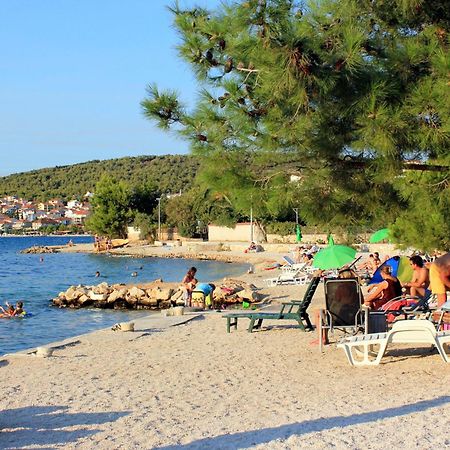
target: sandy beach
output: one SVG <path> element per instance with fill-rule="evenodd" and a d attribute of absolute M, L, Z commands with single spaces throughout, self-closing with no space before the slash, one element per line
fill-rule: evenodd
<path fill-rule="evenodd" d="M 449 368 L 430 347 L 393 346 L 378 367 L 356 368 L 349 366 L 342 350 L 331 344 L 322 355 L 311 342 L 316 338 L 315 333 L 301 331 L 289 322 L 267 321 L 259 332 L 247 333 L 245 321 L 237 330 L 227 335 L 223 314 L 207 312 L 175 327 L 172 318 L 155 317 L 148 324 L 145 333 L 127 333 L 104 330 L 79 337 L 72 344 L 56 350 L 50 359 L 20 354 L 0 358 L 1 387 L 0 448 L 129 449 L 171 448 L 202 449 L 268 448 L 279 449 L 313 448 L 318 449 L 450 448 L 448 429 L 450 410 Z M 256 273 L 243 276 L 246 281 L 252 281 L 274 303 L 302 297 L 306 286 L 264 287 L 263 279 L 273 274 L 257 269 Z M 246 255 L 246 261 L 257 266 L 281 255 L 262 254 Z M 322 306 L 324 295 L 320 284 L 310 311 Z"/>

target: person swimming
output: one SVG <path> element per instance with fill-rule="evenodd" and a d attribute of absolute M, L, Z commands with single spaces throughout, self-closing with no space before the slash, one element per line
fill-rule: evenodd
<path fill-rule="evenodd" d="M 6 310 L 4 307 L 0 306 L 0 311 L 2 311 L 2 313 L 0 313 L 0 317 L 4 318 L 9 317 L 16 317 L 23 316 L 27 315 L 23 308 L 23 303 L 22 301 L 18 301 L 15 307 L 7 302 L 6 303 Z"/>

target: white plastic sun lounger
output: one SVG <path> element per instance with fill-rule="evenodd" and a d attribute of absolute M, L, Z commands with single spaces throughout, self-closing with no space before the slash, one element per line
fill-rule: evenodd
<path fill-rule="evenodd" d="M 282 273 L 277 277 L 266 279 L 264 280 L 269 287 L 272 287 L 283 284 L 292 284 L 301 285 L 306 284 L 310 281 L 308 276 L 298 271 L 294 273 Z"/>
<path fill-rule="evenodd" d="M 401 320 L 394 323 L 392 329 L 387 333 L 377 333 L 345 338 L 338 344 L 338 348 L 343 348 L 351 365 L 378 365 L 386 350 L 388 345 L 392 343 L 411 344 L 430 344 L 435 346 L 444 361 L 450 363 L 450 357 L 445 353 L 444 344 L 450 343 L 450 331 L 437 332 L 431 322 L 427 320 Z M 379 346 L 378 352 L 373 352 L 373 346 Z M 355 354 L 358 350 L 359 355 Z"/>

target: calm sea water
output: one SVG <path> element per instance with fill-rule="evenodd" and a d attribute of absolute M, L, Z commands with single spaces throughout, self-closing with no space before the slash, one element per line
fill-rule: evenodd
<path fill-rule="evenodd" d="M 180 281 L 190 266 L 195 264 L 199 281 L 206 282 L 243 273 L 247 266 L 210 261 L 200 261 L 181 259 L 114 257 L 106 255 L 82 254 L 21 254 L 20 250 L 36 245 L 59 245 L 68 243 L 68 237 L 0 237 L 0 302 L 23 300 L 25 304 L 24 309 L 33 315 L 22 319 L 0 319 L 0 354 L 7 353 L 36 346 L 110 326 L 114 323 L 148 315 L 149 311 L 123 311 L 88 309 L 73 310 L 50 307 L 50 300 L 70 286 L 79 284 L 92 285 L 102 282 L 113 283 L 131 283 L 146 282 L 159 278 L 165 281 Z M 92 237 L 74 237 L 72 242 L 79 243 L 93 242 Z M 101 272 L 101 278 L 94 278 L 97 270 Z M 130 276 L 133 271 L 139 272 L 137 278 Z"/>

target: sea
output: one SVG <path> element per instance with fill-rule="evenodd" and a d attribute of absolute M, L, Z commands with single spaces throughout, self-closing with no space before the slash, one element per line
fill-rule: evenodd
<path fill-rule="evenodd" d="M 64 253 L 46 254 L 22 254 L 21 250 L 34 246 L 65 245 L 71 238 L 74 243 L 89 243 L 94 241 L 91 236 L 68 237 L 56 236 L 28 236 L 26 237 L 0 237 L 0 303 L 4 305 L 5 301 L 12 303 L 22 299 L 27 316 L 23 318 L 0 319 L 0 355 L 38 346 L 61 340 L 95 330 L 109 327 L 118 322 L 129 321 L 152 313 L 150 311 L 83 309 L 61 309 L 51 306 L 51 299 L 72 285 L 95 285 L 103 282 L 112 283 L 144 283 L 160 278 L 167 282 L 180 281 L 191 266 L 198 267 L 197 277 L 200 282 L 208 282 L 228 276 L 235 276 L 243 273 L 247 267 L 241 264 L 232 264 L 215 261 L 181 259 L 121 257 L 103 254 Z M 100 271 L 101 276 L 96 279 L 95 272 Z M 137 277 L 132 277 L 132 272 L 137 272 Z"/>

